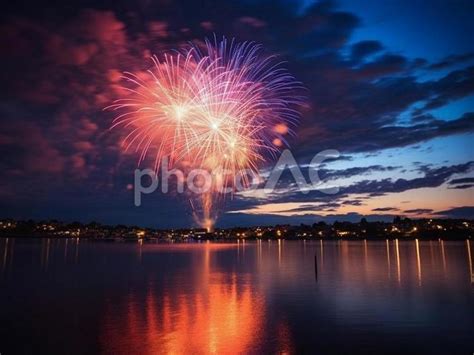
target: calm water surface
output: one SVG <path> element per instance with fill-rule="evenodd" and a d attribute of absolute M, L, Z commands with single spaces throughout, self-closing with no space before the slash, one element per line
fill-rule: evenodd
<path fill-rule="evenodd" d="M 143 244 L 44 239 L 43 240 L 0 239 L 0 353 L 4 355 L 20 353 L 36 354 L 77 353 L 133 354 L 160 353 L 322 353 L 412 353 L 471 354 L 474 350 L 474 307 L 473 246 L 469 242 L 415 241 L 300 241 L 249 242 L 237 244 Z"/>

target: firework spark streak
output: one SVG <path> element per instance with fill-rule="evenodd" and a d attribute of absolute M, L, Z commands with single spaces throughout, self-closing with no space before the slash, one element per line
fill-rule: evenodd
<path fill-rule="evenodd" d="M 281 146 L 286 145 L 285 135 L 293 133 L 292 129 L 299 120 L 299 113 L 296 109 L 303 99 L 295 93 L 301 90 L 301 85 L 276 61 L 274 56 L 262 56 L 260 46 L 250 42 L 238 43 L 224 39 L 220 41 L 206 41 L 203 47 L 193 45 L 179 52 L 164 55 L 163 60 L 153 57 L 153 66 L 144 76 L 126 72 L 124 76 L 127 95 L 107 108 L 120 112 L 113 122 L 112 128 L 120 127 L 125 133 L 124 146 L 127 150 L 133 148 L 139 155 L 139 164 L 149 157 L 153 157 L 155 171 L 159 170 L 161 162 L 166 158 L 169 166 L 210 171 L 215 178 L 211 188 L 196 199 L 200 206 L 200 216 L 194 214 L 200 224 L 210 228 L 216 217 L 214 208 L 223 186 L 233 188 L 237 179 L 244 179 L 243 184 L 248 184 L 246 171 L 257 172 L 262 163 L 275 156 Z"/>

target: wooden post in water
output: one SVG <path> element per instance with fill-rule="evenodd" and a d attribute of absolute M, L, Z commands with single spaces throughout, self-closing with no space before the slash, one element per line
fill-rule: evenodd
<path fill-rule="evenodd" d="M 314 263 L 315 275 L 315 279 L 317 283 L 318 280 L 318 274 L 317 259 L 317 255 L 315 252 L 314 259 Z"/>

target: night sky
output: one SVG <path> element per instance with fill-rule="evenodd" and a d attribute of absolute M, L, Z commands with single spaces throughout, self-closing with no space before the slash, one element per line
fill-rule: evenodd
<path fill-rule="evenodd" d="M 132 185 L 137 159 L 133 152 L 125 153 L 121 146 L 121 132 L 109 130 L 114 115 L 102 110 L 120 94 L 120 76 L 123 71 L 141 71 L 151 67 L 149 56 L 215 35 L 262 43 L 266 51 L 280 55 L 287 68 L 307 89 L 308 103 L 294 137 L 290 138 L 290 148 L 300 164 L 308 164 L 314 154 L 326 149 L 338 149 L 343 156 L 324 165 L 321 175 L 329 186 L 339 186 L 340 192 L 334 196 L 315 191 L 306 194 L 296 191 L 291 176 L 285 177 L 274 194 L 263 196 L 259 191 L 237 195 L 227 200 L 217 225 L 224 226 L 345 220 L 358 221 L 364 215 L 370 220 L 391 220 L 395 214 L 416 217 L 474 217 L 474 20 L 474 2 L 457 0 L 381 1 L 179 1 L 163 0 L 65 1 L 48 3 L 19 1 L 5 3 L 1 16 L 0 187 L 0 217 L 92 221 L 162 227 L 182 227 L 194 224 L 187 199 L 158 192 L 145 196 L 141 207 L 134 207 Z"/>

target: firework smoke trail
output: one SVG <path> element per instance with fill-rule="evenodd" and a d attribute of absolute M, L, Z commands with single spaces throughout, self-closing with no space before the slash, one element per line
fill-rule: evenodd
<path fill-rule="evenodd" d="M 129 94 L 107 108 L 121 112 L 113 121 L 112 128 L 119 128 L 126 132 L 123 144 L 126 150 L 133 148 L 139 155 L 139 164 L 149 156 L 154 156 L 154 169 L 158 171 L 161 163 L 166 156 L 170 168 L 175 167 L 193 169 L 197 168 L 209 171 L 214 178 L 210 189 L 200 195 L 198 200 L 199 208 L 194 208 L 197 221 L 210 230 L 216 217 L 213 207 L 220 198 L 223 186 L 234 189 L 237 179 L 243 179 L 244 186 L 248 183 L 246 171 L 257 172 L 262 163 L 276 154 L 281 146 L 286 145 L 285 134 L 292 134 L 292 129 L 299 120 L 299 113 L 296 109 L 304 100 L 296 94 L 302 87 L 272 56 L 262 57 L 260 46 L 250 42 L 238 43 L 224 39 L 220 41 L 206 41 L 203 47 L 192 45 L 183 51 L 165 55 L 162 61 L 153 56 L 153 66 L 145 76 L 126 72 L 123 77 L 129 85 L 124 88 Z M 201 210 L 202 215 L 198 216 L 197 210 Z"/>

